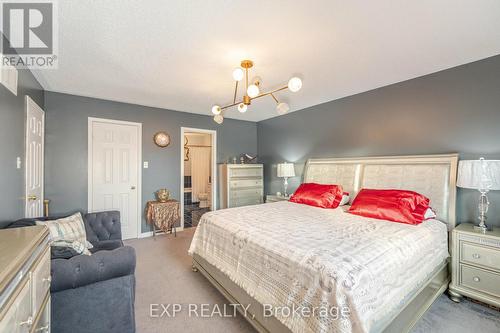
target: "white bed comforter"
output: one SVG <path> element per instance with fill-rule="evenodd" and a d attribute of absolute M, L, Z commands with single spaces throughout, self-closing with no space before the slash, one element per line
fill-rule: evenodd
<path fill-rule="evenodd" d="M 229 278 L 262 304 L 270 304 L 276 307 L 287 306 L 293 309 L 309 308 L 315 315 L 289 315 L 282 310 L 275 316 L 293 332 L 370 332 L 382 329 L 381 324 L 388 322 L 400 307 L 406 297 L 410 297 L 448 256 L 446 224 L 436 220 L 429 220 L 417 226 L 394 223 L 348 214 L 341 209 L 329 210 L 287 202 L 273 203 L 222 210 L 208 213 L 203 216 L 193 238 L 189 254 L 197 254 L 226 274 Z M 324 309 L 331 307 L 348 307 L 349 313 L 343 316 L 325 315 Z"/>

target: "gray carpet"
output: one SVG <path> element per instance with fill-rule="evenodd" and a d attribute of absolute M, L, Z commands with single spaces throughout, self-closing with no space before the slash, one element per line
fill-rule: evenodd
<path fill-rule="evenodd" d="M 221 308 L 226 302 L 224 298 L 200 273 L 192 273 L 191 268 L 191 258 L 186 254 L 195 228 L 191 229 L 178 233 L 176 239 L 171 235 L 161 235 L 154 239 L 150 238 L 126 241 L 127 245 L 133 246 L 137 252 L 137 263 L 136 320 L 138 333 L 191 332 L 254 332 L 253 328 L 240 316 L 233 318 L 222 318 L 217 316 L 210 318 L 188 317 L 188 311 L 181 311 L 174 317 L 165 316 L 160 318 L 150 318 L 150 304 L 167 304 L 181 303 L 184 310 L 189 303 L 200 304 L 218 304 Z M 441 296 L 419 322 L 414 329 L 414 333 L 429 333 L 436 332 L 443 333 L 476 332 L 487 333 L 500 332 L 500 312 L 491 309 L 468 301 L 457 304 L 453 303 L 445 296 Z M 201 307 L 197 312 L 201 315 Z"/>

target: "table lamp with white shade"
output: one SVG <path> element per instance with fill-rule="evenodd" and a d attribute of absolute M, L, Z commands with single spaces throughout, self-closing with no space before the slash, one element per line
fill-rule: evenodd
<path fill-rule="evenodd" d="M 284 162 L 286 163 L 281 163 L 277 165 L 277 177 L 284 178 L 284 197 L 288 197 L 287 191 L 288 183 L 288 178 L 293 177 L 295 177 L 294 163 L 288 163 Z"/>
<path fill-rule="evenodd" d="M 479 225 L 474 227 L 474 230 L 484 233 L 490 229 L 485 223 L 487 218 L 486 214 L 488 210 L 489 204 L 487 193 L 492 190 L 500 190 L 500 160 L 486 160 L 482 158 L 478 160 L 463 160 L 459 162 L 457 186 L 462 188 L 477 189 L 481 194 L 479 204 Z"/>

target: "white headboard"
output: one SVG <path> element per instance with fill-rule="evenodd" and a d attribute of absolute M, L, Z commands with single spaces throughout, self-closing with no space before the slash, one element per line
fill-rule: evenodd
<path fill-rule="evenodd" d="M 455 227 L 456 221 L 456 185 L 458 154 L 449 154 L 447 155 L 433 155 L 384 157 L 348 158 L 316 159 L 309 159 L 306 165 L 304 176 L 304 182 L 312 182 L 326 184 L 340 184 L 354 198 L 361 188 L 384 189 L 402 189 L 415 191 L 428 197 L 431 202 L 431 206 L 436 212 L 438 219 L 447 223 L 450 229 Z"/>

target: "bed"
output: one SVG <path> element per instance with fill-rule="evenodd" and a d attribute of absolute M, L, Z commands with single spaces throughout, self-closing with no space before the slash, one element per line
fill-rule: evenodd
<path fill-rule="evenodd" d="M 426 221 L 418 226 L 387 222 L 348 214 L 341 208 L 330 210 L 287 202 L 281 202 L 222 210 L 205 214 L 195 233 L 189 252 L 193 257 L 193 267 L 204 275 L 231 303 L 249 306 L 245 318 L 260 332 L 408 332 L 437 297 L 446 290 L 449 281 L 448 268 L 448 231 L 455 226 L 455 185 L 458 156 L 448 155 L 338 159 L 312 159 L 307 162 L 304 175 L 304 182 L 341 184 L 354 197 L 361 188 L 392 188 L 413 190 L 428 196 L 437 215 L 436 219 Z"/>

